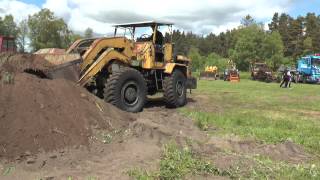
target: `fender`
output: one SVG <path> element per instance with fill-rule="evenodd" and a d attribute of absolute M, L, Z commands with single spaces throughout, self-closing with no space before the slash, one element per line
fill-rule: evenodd
<path fill-rule="evenodd" d="M 176 69 L 177 68 L 182 70 L 182 71 L 185 75 L 186 77 L 187 75 L 187 66 L 185 64 L 173 63 L 167 63 L 165 66 L 165 68 L 164 73 L 171 74 L 173 73 L 174 69 Z"/>
<path fill-rule="evenodd" d="M 114 60 L 127 64 L 129 63 L 128 59 L 129 59 L 128 57 L 121 53 L 117 51 L 112 48 L 110 48 L 107 50 L 102 54 L 99 57 L 86 71 L 81 77 L 79 81 L 77 82 L 82 86 L 84 86 L 89 80 L 103 69 L 110 61 Z"/>

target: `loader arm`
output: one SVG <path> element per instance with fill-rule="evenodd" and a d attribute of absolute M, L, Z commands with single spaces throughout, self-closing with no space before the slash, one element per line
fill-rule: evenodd
<path fill-rule="evenodd" d="M 101 38 L 94 41 L 90 47 L 83 56 L 83 63 L 82 63 L 80 68 L 82 73 L 84 71 L 95 61 L 95 60 L 100 59 L 99 55 L 102 51 L 107 49 L 110 48 L 119 49 L 121 50 L 121 54 L 123 54 L 128 57 L 131 57 L 132 55 L 132 48 L 133 50 L 132 42 L 126 38 L 124 37 L 119 37 L 113 38 L 115 37 L 111 38 Z"/>
<path fill-rule="evenodd" d="M 113 60 L 116 60 L 121 62 L 125 64 L 128 64 L 129 62 L 129 57 L 128 57 L 121 53 L 117 51 L 113 48 L 109 48 L 101 54 L 97 60 L 92 64 L 90 66 L 83 74 L 80 78 L 78 82 L 81 86 L 83 86 L 93 77 L 97 74 L 107 65 Z"/>

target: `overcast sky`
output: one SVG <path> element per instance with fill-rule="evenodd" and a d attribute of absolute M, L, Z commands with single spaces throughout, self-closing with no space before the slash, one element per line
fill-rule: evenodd
<path fill-rule="evenodd" d="M 93 29 L 95 33 L 102 34 L 107 34 L 113 31 L 112 24 L 150 20 L 163 20 L 175 23 L 175 28 L 187 31 L 192 31 L 198 34 L 219 33 L 238 26 L 242 17 L 248 14 L 252 15 L 258 22 L 268 23 L 275 12 L 286 12 L 293 16 L 304 15 L 308 12 L 315 12 L 320 15 L 320 0 L 19 0 L 0 0 L 0 16 L 7 14 L 13 14 L 18 22 L 21 20 L 43 8 L 48 8 L 54 12 L 57 16 L 62 17 L 73 31 L 78 32 L 82 32 L 89 27 Z"/>

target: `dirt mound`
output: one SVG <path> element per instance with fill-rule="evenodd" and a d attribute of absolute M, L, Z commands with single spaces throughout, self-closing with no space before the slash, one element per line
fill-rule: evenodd
<path fill-rule="evenodd" d="M 4 72 L 5 71 L 11 73 L 19 73 L 23 72 L 27 69 L 39 70 L 43 70 L 44 71 L 53 67 L 53 65 L 40 56 L 31 54 L 24 54 L 6 53 L 0 53 L 0 72 Z"/>
<path fill-rule="evenodd" d="M 135 119 L 130 113 L 123 112 L 108 104 L 92 95 L 83 88 L 70 81 L 63 79 L 56 79 L 52 80 L 46 79 L 42 79 L 34 75 L 30 74 L 24 72 L 24 68 L 31 68 L 44 69 L 48 67 L 46 63 L 41 61 L 36 55 L 1 55 L 0 57 L 2 64 L 0 67 L 0 71 L 9 71 L 14 74 L 14 82 L 8 83 L 0 83 L 0 157 L 13 158 L 27 154 L 34 154 L 44 151 L 51 151 L 71 146 L 86 146 L 89 144 L 93 134 L 92 128 L 97 129 L 102 129 L 107 131 L 128 126 L 129 122 Z"/>

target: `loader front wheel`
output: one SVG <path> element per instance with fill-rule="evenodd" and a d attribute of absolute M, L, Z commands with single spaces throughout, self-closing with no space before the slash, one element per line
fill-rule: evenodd
<path fill-rule="evenodd" d="M 147 89 L 145 81 L 143 77 L 140 72 L 134 69 L 126 67 L 122 67 L 119 71 L 114 72 L 108 79 L 106 85 L 105 84 L 104 97 L 105 101 L 112 104 L 121 109 L 125 111 L 132 112 L 139 112 L 143 109 L 146 99 L 146 95 Z"/>
<path fill-rule="evenodd" d="M 164 98 L 168 107 L 174 107 L 172 108 L 180 107 L 185 105 L 187 101 L 186 92 L 187 94 L 186 87 L 186 78 L 184 74 L 179 70 L 175 70 L 170 76 L 168 76 L 164 79 L 163 86 L 164 94 Z"/>

